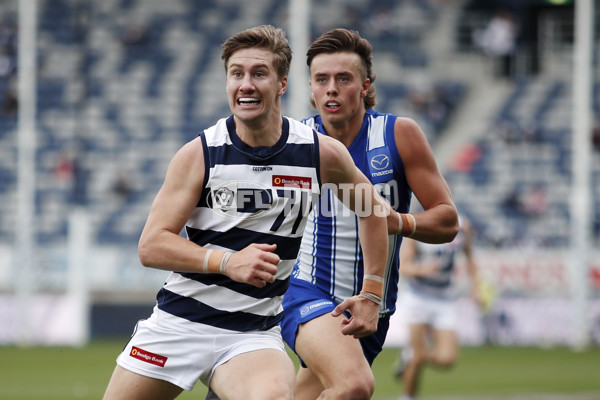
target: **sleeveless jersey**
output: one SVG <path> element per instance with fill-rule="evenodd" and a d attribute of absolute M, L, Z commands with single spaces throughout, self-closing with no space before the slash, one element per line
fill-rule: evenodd
<path fill-rule="evenodd" d="M 362 287 L 363 275 L 363 258 L 358 235 L 358 217 L 347 208 L 325 185 L 321 197 L 310 214 L 300 248 L 300 253 L 291 279 L 301 279 L 312 283 L 331 296 L 337 302 L 359 293 Z M 394 210 L 404 213 L 408 212 L 411 196 L 411 191 L 406 181 L 403 164 L 397 149 L 394 137 L 394 124 L 396 116 L 367 110 L 360 132 L 348 149 L 357 166 L 373 184 L 381 196 L 391 204 Z M 399 267 L 398 252 L 403 237 L 390 234 L 389 239 L 389 250 L 384 278 L 385 280 L 383 301 L 380 307 L 380 314 L 385 315 L 394 313 L 398 290 Z M 326 135 L 319 115 L 301 121 Z"/>
<path fill-rule="evenodd" d="M 221 274 L 187 273 L 172 272 L 157 296 L 156 310 L 160 317 L 170 319 L 171 323 L 193 329 L 194 323 L 205 324 L 234 331 L 266 330 L 276 326 L 282 317 L 281 300 L 289 285 L 289 279 L 299 248 L 307 217 L 320 190 L 318 135 L 314 130 L 294 120 L 283 117 L 282 138 L 272 147 L 249 147 L 236 134 L 233 117 L 217 121 L 216 125 L 200 133 L 205 157 L 205 181 L 200 201 L 185 225 L 188 239 L 203 247 L 217 250 L 238 251 L 253 243 L 277 244 L 275 252 L 281 259 L 274 283 L 269 283 L 262 289 L 248 284 L 236 282 Z"/>
<path fill-rule="evenodd" d="M 454 296 L 454 290 L 452 277 L 454 272 L 456 255 L 464 250 L 465 242 L 464 232 L 460 229 L 455 238 L 450 243 L 433 244 L 416 241 L 416 260 L 420 262 L 434 260 L 439 264 L 439 271 L 435 276 L 429 277 L 416 277 L 412 276 L 406 278 L 409 289 L 420 295 L 442 299 L 448 299 Z M 459 225 L 461 225 L 461 219 L 459 216 Z"/>

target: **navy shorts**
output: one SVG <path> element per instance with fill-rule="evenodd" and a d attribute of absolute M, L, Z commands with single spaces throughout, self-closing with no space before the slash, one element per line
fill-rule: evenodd
<path fill-rule="evenodd" d="M 287 345 L 295 352 L 295 341 L 299 325 L 325 314 L 333 311 L 337 304 L 329 295 L 313 285 L 303 280 L 291 278 L 289 288 L 283 298 L 284 317 L 280 323 L 282 336 Z M 359 339 L 366 359 L 371 365 L 377 355 L 381 352 L 389 326 L 389 320 L 390 316 L 379 317 L 378 329 L 375 333 L 369 336 Z M 300 358 L 301 365 L 305 366 Z"/>

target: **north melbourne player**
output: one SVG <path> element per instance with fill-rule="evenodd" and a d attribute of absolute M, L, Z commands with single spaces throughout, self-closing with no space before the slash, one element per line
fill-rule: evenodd
<path fill-rule="evenodd" d="M 397 298 L 398 273 L 398 252 L 403 236 L 437 243 L 451 241 L 458 229 L 457 214 L 448 186 L 438 171 L 432 152 L 424 134 L 413 120 L 375 111 L 375 75 L 372 70 L 372 45 L 356 32 L 344 29 L 335 29 L 319 37 L 310 47 L 307 54 L 313 103 L 319 113 L 303 122 L 347 147 L 355 163 L 374 185 L 394 210 L 388 218 L 389 235 L 384 238 L 390 250 L 385 256 L 385 273 L 375 276 L 362 243 L 362 234 L 356 217 L 345 211 L 345 206 L 327 191 L 322 195 L 330 200 L 319 202 L 310 215 L 284 303 L 285 316 L 282 324 L 284 339 L 300 358 L 303 366 L 298 372 L 296 399 L 370 399 L 374 390 L 374 379 L 370 365 L 382 348 Z M 412 192 L 425 207 L 425 211 L 415 214 L 408 213 Z M 377 289 L 365 293 L 365 287 Z"/>

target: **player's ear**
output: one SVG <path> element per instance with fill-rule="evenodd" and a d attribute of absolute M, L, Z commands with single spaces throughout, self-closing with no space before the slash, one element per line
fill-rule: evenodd
<path fill-rule="evenodd" d="M 279 81 L 280 88 L 278 92 L 278 95 L 281 96 L 286 92 L 287 88 L 288 80 L 287 76 L 282 78 Z"/>
<path fill-rule="evenodd" d="M 366 97 L 369 91 L 371 82 L 369 78 L 365 78 L 362 84 L 361 97 Z"/>

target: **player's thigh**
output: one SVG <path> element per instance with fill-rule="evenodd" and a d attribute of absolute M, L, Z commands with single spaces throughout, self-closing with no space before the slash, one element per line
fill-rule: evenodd
<path fill-rule="evenodd" d="M 137 374 L 117 365 L 111 378 L 103 398 L 105 400 L 164 400 L 175 399 L 184 389 L 169 382 L 147 377 Z"/>
<path fill-rule="evenodd" d="M 414 323 L 409 325 L 409 338 L 410 344 L 413 350 L 415 357 L 423 357 L 427 351 L 427 339 L 430 327 L 426 324 L 418 323 Z"/>
<path fill-rule="evenodd" d="M 292 361 L 285 352 L 273 349 L 263 349 L 248 352 L 238 355 L 216 368 L 210 383 L 211 389 L 218 395 L 221 400 L 259 400 L 282 399 L 292 399 L 295 382 L 295 369 Z"/>
<path fill-rule="evenodd" d="M 443 364 L 449 365 L 455 362 L 458 356 L 459 347 L 457 334 L 455 330 L 449 329 L 434 329 L 435 345 L 435 350 L 436 358 Z"/>
<path fill-rule="evenodd" d="M 296 339 L 296 351 L 305 363 L 318 378 L 325 388 L 331 387 L 337 383 L 348 380 L 353 381 L 372 378 L 372 373 L 369 365 L 364 356 L 359 340 L 341 333 L 341 325 L 342 317 L 334 317 L 327 313 L 305 323 L 299 327 Z"/>

